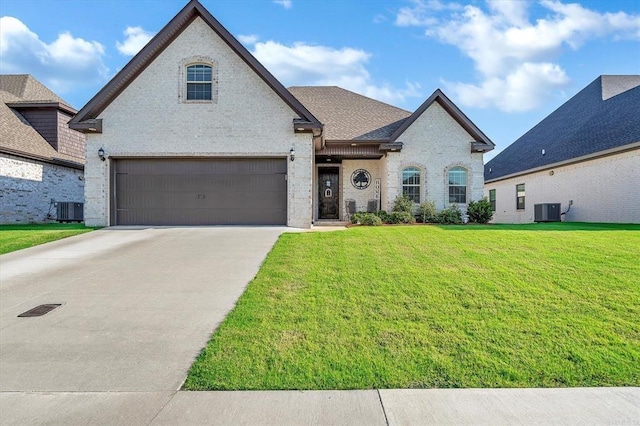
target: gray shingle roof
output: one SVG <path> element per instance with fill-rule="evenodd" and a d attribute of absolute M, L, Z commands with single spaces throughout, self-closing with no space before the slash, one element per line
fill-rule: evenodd
<path fill-rule="evenodd" d="M 7 104 L 32 103 L 59 103 L 67 106 L 69 105 L 39 82 L 29 75 L 0 75 L 0 152 L 35 157 L 48 161 L 60 160 L 79 163 L 78 158 L 60 153 L 49 144 L 16 109 L 10 108 Z"/>
<path fill-rule="evenodd" d="M 640 142 L 640 75 L 635 76 L 600 76 L 585 88 L 517 140 L 485 165 L 484 176 L 487 181 L 557 163 Z"/>
<path fill-rule="evenodd" d="M 388 139 L 412 113 L 407 111 L 335 86 L 297 86 L 288 89 L 324 126 L 324 135 L 326 140 L 342 141 L 351 140 L 371 141 Z"/>
<path fill-rule="evenodd" d="M 15 96 L 20 101 L 27 101 L 33 103 L 57 102 L 69 106 L 65 101 L 33 77 L 27 74 L 21 75 L 0 75 L 0 90 L 7 92 Z"/>

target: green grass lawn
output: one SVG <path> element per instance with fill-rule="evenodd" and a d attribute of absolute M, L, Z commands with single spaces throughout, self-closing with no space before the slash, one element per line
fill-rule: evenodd
<path fill-rule="evenodd" d="M 501 225 L 445 227 L 425 226 L 351 228 L 343 232 L 283 234 L 255 278 L 191 368 L 184 388 L 189 390 L 433 388 L 488 387 L 640 386 L 640 225 L 534 224 L 521 226 Z"/>
<path fill-rule="evenodd" d="M 94 230 L 95 228 L 84 227 L 84 224 L 69 224 L 54 223 L 50 224 L 7 225 L 0 225 L 0 254 L 3 254 L 22 249 L 76 235 Z"/>

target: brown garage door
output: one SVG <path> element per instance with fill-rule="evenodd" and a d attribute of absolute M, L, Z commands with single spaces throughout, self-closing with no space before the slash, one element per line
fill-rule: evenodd
<path fill-rule="evenodd" d="M 120 159 L 115 161 L 113 223 L 120 225 L 287 225 L 287 204 L 286 159 Z"/>

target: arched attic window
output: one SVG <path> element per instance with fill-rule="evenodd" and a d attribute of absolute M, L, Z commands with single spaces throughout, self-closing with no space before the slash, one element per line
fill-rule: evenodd
<path fill-rule="evenodd" d="M 212 93 L 213 77 L 212 68 L 210 65 L 202 64 L 195 64 L 187 66 L 187 74 L 186 83 L 187 87 L 186 96 L 187 101 L 212 101 Z"/>

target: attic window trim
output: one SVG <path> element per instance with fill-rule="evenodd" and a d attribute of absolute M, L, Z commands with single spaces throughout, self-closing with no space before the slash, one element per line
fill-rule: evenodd
<path fill-rule="evenodd" d="M 180 63 L 179 94 L 179 102 L 187 104 L 218 104 L 218 63 L 212 58 L 208 56 L 193 56 L 188 58 L 184 58 Z M 210 99 L 189 99 L 189 86 L 194 84 L 210 84 L 211 90 Z M 200 66 L 209 67 L 211 72 L 211 81 L 189 80 L 189 67 Z"/>

